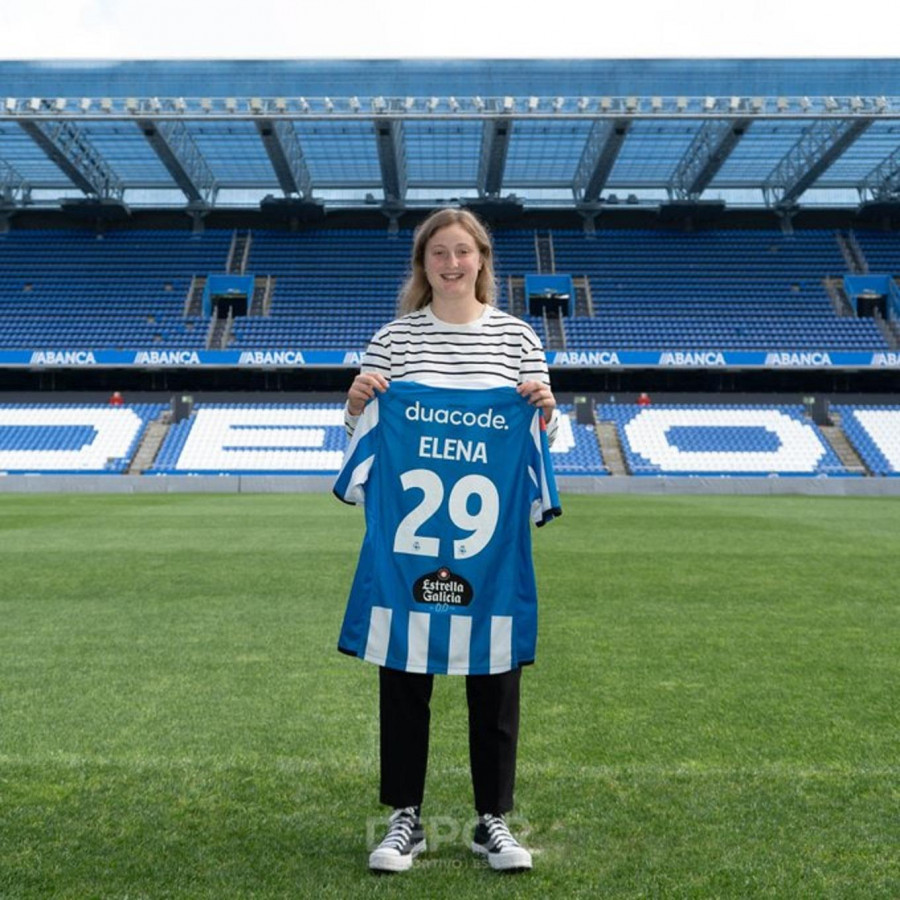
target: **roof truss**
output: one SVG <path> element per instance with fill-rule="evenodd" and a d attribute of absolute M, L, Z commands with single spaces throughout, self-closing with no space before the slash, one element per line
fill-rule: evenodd
<path fill-rule="evenodd" d="M 811 184 L 840 192 L 839 205 L 854 204 L 858 190 L 864 197 L 896 194 L 897 156 L 871 172 L 868 140 L 844 156 L 841 177 L 820 177 L 874 121 L 900 120 L 900 97 L 802 97 L 636 96 L 230 97 L 10 97 L 0 100 L 0 125 L 18 124 L 37 147 L 20 140 L 8 162 L 19 170 L 0 173 L 0 184 L 14 205 L 54 204 L 73 185 L 93 198 L 129 198 L 129 203 L 155 203 L 154 196 L 169 197 L 176 185 L 193 206 L 254 203 L 254 195 L 280 188 L 287 197 L 311 197 L 313 172 L 324 204 L 350 206 L 368 203 L 376 154 L 387 207 L 433 205 L 437 195 L 496 199 L 516 171 L 515 189 L 525 191 L 524 204 L 595 206 L 608 189 L 635 191 L 637 203 L 658 204 L 666 198 L 695 199 L 714 186 L 729 203 L 732 191 L 738 203 L 792 206 Z M 170 175 L 168 184 L 139 166 L 127 132 L 140 142 L 137 128 L 88 131 L 98 122 L 136 122 Z M 424 137 L 423 122 L 468 123 L 461 153 L 442 175 L 441 142 Z M 374 131 L 376 140 L 349 142 L 338 161 L 323 155 L 330 152 L 327 123 L 357 122 Z M 770 129 L 791 136 L 768 145 L 753 131 L 753 147 L 732 153 L 752 122 L 783 123 Z M 248 125 L 259 135 L 269 160 L 227 160 L 230 147 L 245 149 Z M 63 174 L 38 178 L 31 173 L 47 168 L 30 156 L 48 156 Z M 221 142 L 222 154 L 203 156 L 207 132 Z M 575 121 L 584 142 L 583 146 L 569 144 Z M 354 178 L 339 171 L 345 157 L 350 171 L 367 172 Z M 20 186 L 22 172 L 31 183 L 31 192 Z M 728 179 L 718 174 L 728 159 Z M 540 130 L 520 125 L 539 120 Z M 636 120 L 656 127 L 631 128 Z"/>
<path fill-rule="evenodd" d="M 110 166 L 75 122 L 68 120 L 35 120 L 19 121 L 20 126 L 73 183 L 89 197 L 121 200 L 124 193 L 124 185 Z"/>
<path fill-rule="evenodd" d="M 583 203 L 594 203 L 599 199 L 630 127 L 630 120 L 621 119 L 598 120 L 593 124 L 577 167 L 573 183 L 573 193 L 577 200 Z"/>
<path fill-rule="evenodd" d="M 312 181 L 294 125 L 289 121 L 278 121 L 271 119 L 262 119 L 255 122 L 282 190 L 287 197 L 298 196 L 308 200 L 312 194 Z"/>
<path fill-rule="evenodd" d="M 384 200 L 388 205 L 401 204 L 406 196 L 406 141 L 403 134 L 403 123 L 398 119 L 377 119 L 375 123 L 375 138 L 378 148 L 378 163 L 381 168 L 381 181 L 384 191 Z"/>
<path fill-rule="evenodd" d="M 513 122 L 511 118 L 491 118 L 485 120 L 483 124 L 482 140 L 477 185 L 479 196 L 492 198 L 500 196 Z"/>
<path fill-rule="evenodd" d="M 709 120 L 702 123 L 690 146 L 678 164 L 667 188 L 670 198 L 685 200 L 697 200 L 711 182 L 725 161 L 737 145 L 750 125 L 752 120 L 745 118 Z"/>
<path fill-rule="evenodd" d="M 192 204 L 211 205 L 215 197 L 217 186 L 213 173 L 183 121 L 141 119 L 136 123 L 178 186 Z"/>
<path fill-rule="evenodd" d="M 30 199 L 31 187 L 16 169 L 7 162 L 0 160 L 0 203 L 5 205 L 24 204 Z"/>
<path fill-rule="evenodd" d="M 858 186 L 861 201 L 874 200 L 887 200 L 894 201 L 900 199 L 900 148 L 891 154 L 871 172 L 867 176 Z"/>
<path fill-rule="evenodd" d="M 871 119 L 822 119 L 812 123 L 801 138 L 778 164 L 763 184 L 763 193 L 768 206 L 780 207 L 792 205 L 802 193 L 815 183 L 828 168 L 871 124 Z"/>
<path fill-rule="evenodd" d="M 402 204 L 406 196 L 407 184 L 404 129 L 402 121 L 395 118 L 378 119 L 375 123 L 375 133 L 385 201 L 389 205 Z"/>

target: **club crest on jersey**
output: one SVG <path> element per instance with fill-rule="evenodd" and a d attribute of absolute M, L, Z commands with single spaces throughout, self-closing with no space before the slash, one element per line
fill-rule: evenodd
<path fill-rule="evenodd" d="M 413 597 L 417 603 L 450 607 L 468 606 L 473 598 L 473 589 L 469 582 L 461 576 L 453 573 L 449 568 L 444 566 L 433 572 L 423 575 L 413 584 Z"/>

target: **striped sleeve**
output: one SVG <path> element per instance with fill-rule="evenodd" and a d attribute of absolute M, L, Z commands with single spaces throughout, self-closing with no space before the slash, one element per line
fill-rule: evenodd
<path fill-rule="evenodd" d="M 389 381 L 391 377 L 391 359 L 390 324 L 377 331 L 371 340 L 364 354 L 360 369 L 360 373 L 371 372 L 377 372 L 383 374 Z M 352 438 L 360 417 L 349 414 L 349 400 L 345 402 L 344 413 L 344 424 L 347 435 Z"/>
<path fill-rule="evenodd" d="M 523 336 L 523 356 L 519 376 L 519 382 L 538 381 L 551 387 L 549 372 L 542 344 L 537 334 L 529 326 L 527 334 Z M 548 445 L 553 445 L 558 432 L 558 410 L 554 409 L 551 418 L 546 424 L 546 434 Z"/>
<path fill-rule="evenodd" d="M 363 356 L 360 372 L 378 372 L 390 380 L 391 374 L 391 325 L 389 324 L 380 329 L 372 338 Z"/>

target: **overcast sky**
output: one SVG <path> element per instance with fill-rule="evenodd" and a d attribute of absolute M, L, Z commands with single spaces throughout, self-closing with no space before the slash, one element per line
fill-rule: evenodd
<path fill-rule="evenodd" d="M 809 0 L 628 0 L 619 3 L 600 0 L 505 0 L 368 0 L 55 0 L 6 0 L 0 12 L 0 59 L 272 58 L 551 57 L 756 57 L 815 56 L 896 57 L 900 54 L 900 3 L 850 0 L 837 5 Z"/>

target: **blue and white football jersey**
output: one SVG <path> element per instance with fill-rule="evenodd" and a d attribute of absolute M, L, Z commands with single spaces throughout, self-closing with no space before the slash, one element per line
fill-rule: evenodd
<path fill-rule="evenodd" d="M 342 501 L 365 504 L 366 531 L 339 641 L 339 650 L 386 667 L 417 673 L 495 674 L 534 662 L 536 641 L 537 601 L 530 540 L 530 521 L 540 526 L 561 513 L 541 413 L 510 388 L 454 389 L 397 381 L 365 407 L 348 448 L 333 491 Z"/>

